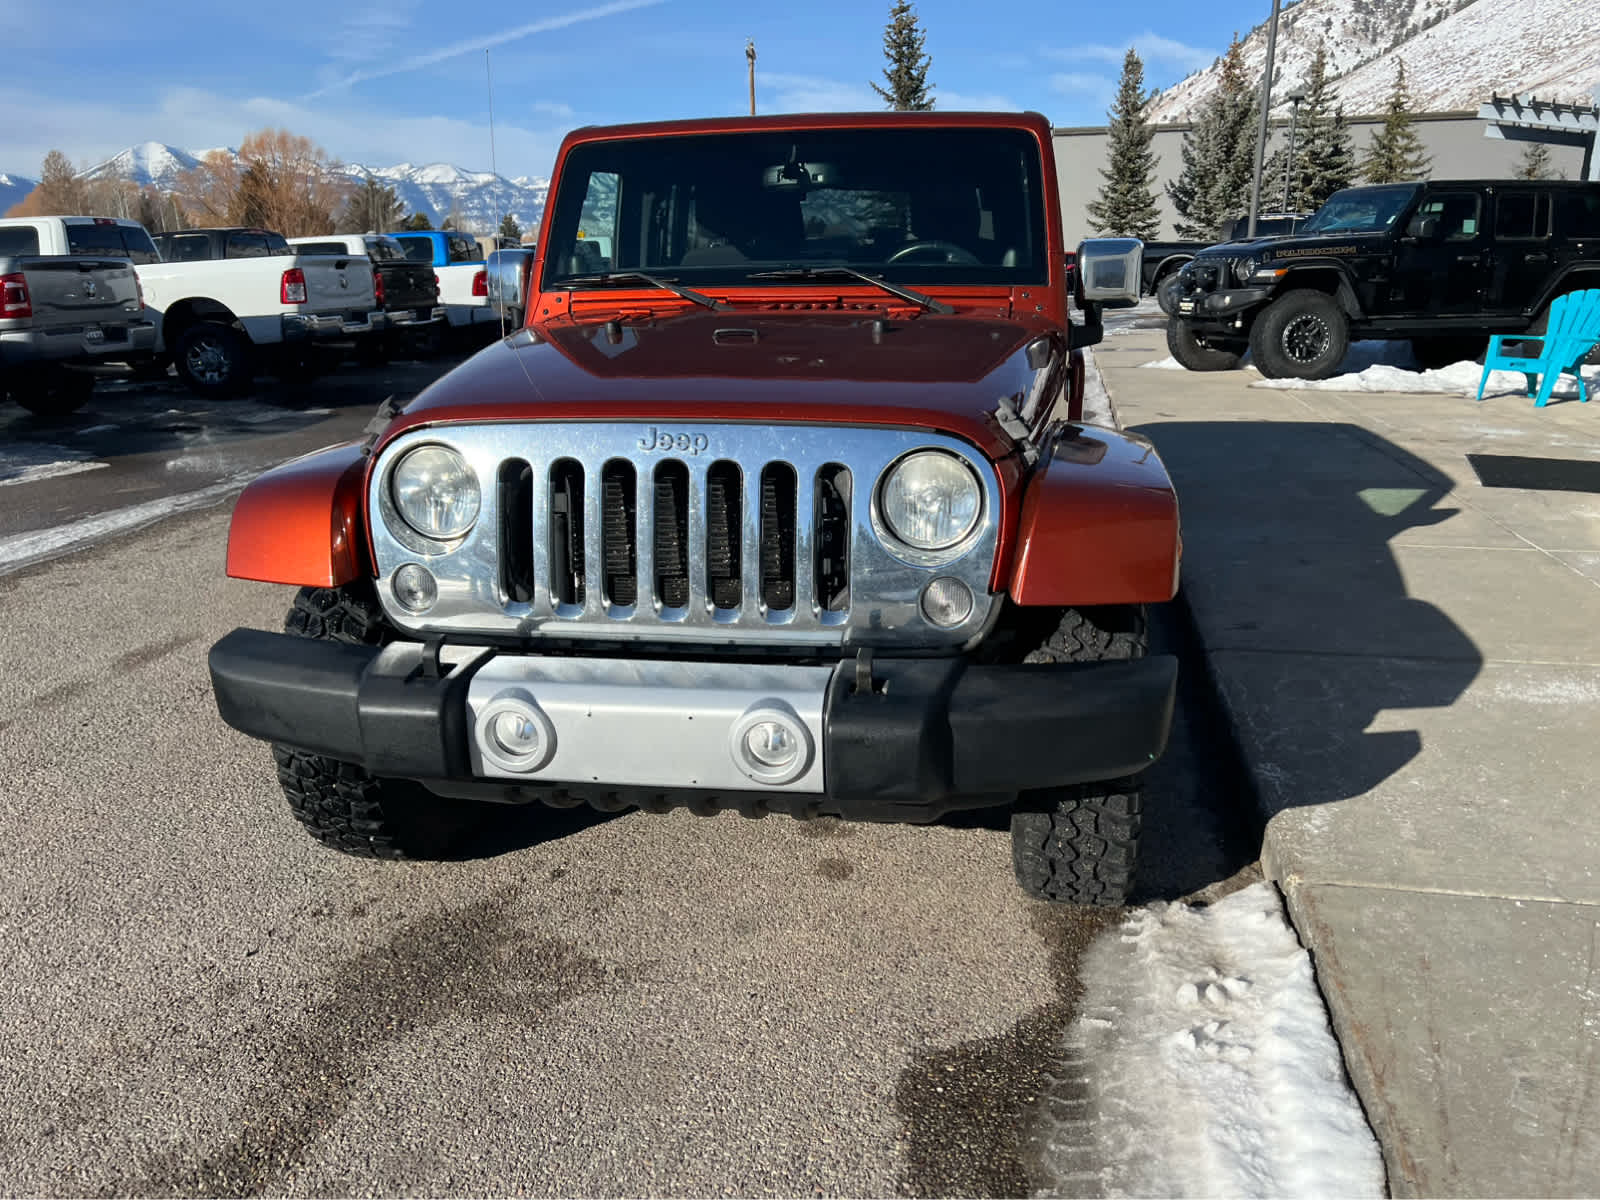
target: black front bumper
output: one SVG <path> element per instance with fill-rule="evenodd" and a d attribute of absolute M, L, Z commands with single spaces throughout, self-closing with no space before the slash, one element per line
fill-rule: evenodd
<path fill-rule="evenodd" d="M 1232 327 L 1239 319 L 1271 299 L 1272 289 L 1265 287 L 1233 287 L 1208 292 L 1198 291 L 1178 294 L 1176 314 L 1179 318 L 1201 327 L 1215 328 Z"/>
<path fill-rule="evenodd" d="M 1146 769 L 1164 751 L 1175 702 L 1177 660 L 1156 655 L 1142 660 L 1086 664 L 974 666 L 960 659 L 850 659 L 836 667 L 827 690 L 823 722 L 824 795 L 756 791 L 710 798 L 728 807 L 833 813 L 852 819 L 926 823 L 951 810 L 1008 804 L 1019 791 L 1123 777 Z M 536 780 L 524 784 L 474 777 L 469 763 L 466 693 L 472 674 L 484 659 L 455 668 L 431 666 L 423 647 L 407 642 L 379 650 L 237 628 L 213 646 L 208 660 L 219 713 L 227 724 L 249 736 L 360 765 L 379 776 L 416 779 L 440 794 L 516 802 L 543 799 L 565 803 L 579 786 Z"/>

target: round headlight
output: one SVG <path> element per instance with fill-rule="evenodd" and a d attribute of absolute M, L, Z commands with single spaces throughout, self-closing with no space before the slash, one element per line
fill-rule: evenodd
<path fill-rule="evenodd" d="M 1255 273 L 1257 266 L 1257 261 L 1251 256 L 1235 262 L 1235 271 L 1238 282 L 1244 283 Z"/>
<path fill-rule="evenodd" d="M 412 529 L 429 538 L 447 541 L 464 535 L 476 520 L 480 506 L 479 484 L 472 469 L 457 451 L 438 445 L 427 445 L 407 453 L 396 466 L 392 474 L 391 489 L 395 509 Z"/>
<path fill-rule="evenodd" d="M 895 537 L 917 550 L 942 550 L 958 544 L 969 535 L 978 521 L 982 500 L 981 486 L 971 467 L 953 455 L 938 451 L 921 451 L 906 456 L 888 470 L 881 489 L 881 511 L 884 522 Z"/>

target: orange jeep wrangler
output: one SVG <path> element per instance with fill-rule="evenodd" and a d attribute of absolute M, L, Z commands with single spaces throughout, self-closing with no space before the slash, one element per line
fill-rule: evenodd
<path fill-rule="evenodd" d="M 1149 442 L 1083 421 L 1083 347 L 1100 340 L 1099 303 L 1138 298 L 1139 242 L 1104 239 L 1064 248 L 1049 124 L 1037 114 L 877 113 L 725 119 L 577 129 L 562 144 L 536 254 L 525 269 L 526 324 L 406 401 L 386 400 L 361 443 L 322 451 L 263 475 L 240 496 L 229 533 L 228 575 L 301 587 L 281 634 L 239 628 L 212 647 L 210 665 L 219 712 L 233 728 L 271 743 L 288 804 L 313 836 L 345 852 L 390 857 L 437 852 L 496 805 L 532 802 L 925 822 L 957 809 L 1008 808 L 1018 881 L 1035 896 L 1078 903 L 1120 904 L 1132 882 L 1140 820 L 1139 773 L 1164 750 L 1175 700 L 1176 660 L 1147 654 L 1145 606 L 1174 596 L 1180 552 L 1177 499 Z"/>

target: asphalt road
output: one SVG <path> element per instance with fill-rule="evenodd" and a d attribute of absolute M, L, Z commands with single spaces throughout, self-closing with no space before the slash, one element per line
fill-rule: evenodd
<path fill-rule="evenodd" d="M 1 578 L 0 783 L 0 1175 L 9 1194 L 592 1194 L 596 1195 L 1021 1194 L 1038 1185 L 1029 1141 L 1075 1001 L 1075 956 L 1115 915 L 1035 904 L 1014 887 L 1004 827 L 982 818 L 924 828 L 809 822 L 510 810 L 493 836 L 462 861 L 396 864 L 346 859 L 303 836 L 281 803 L 267 751 L 217 720 L 204 667 L 207 646 L 235 625 L 277 628 L 291 591 L 223 578 L 227 505 L 183 515 Z M 359 427 L 399 373 L 351 373 L 292 410 L 330 409 L 303 424 L 233 429 L 226 414 L 192 412 L 194 441 L 120 455 L 111 467 L 0 490 L 6 530 L 16 533 L 170 487 L 158 456 L 229 455 L 228 472 L 327 443 Z M 1171 752 L 1151 773 L 1142 900 L 1218 894 L 1253 877 L 1249 833 L 1235 827 L 1234 781 L 1203 696 L 1187 695 Z M 117 483 L 95 500 L 72 491 L 72 482 Z M 1181 629 L 1164 621 L 1160 638 L 1181 648 Z"/>

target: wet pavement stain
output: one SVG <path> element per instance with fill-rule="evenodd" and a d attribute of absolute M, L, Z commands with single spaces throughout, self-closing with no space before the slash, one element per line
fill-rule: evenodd
<path fill-rule="evenodd" d="M 1076 977 L 1079 957 L 1098 934 L 1119 920 L 1124 912 L 1039 904 L 1030 912 L 1030 922 L 1047 947 L 1055 996 L 998 1036 L 971 1040 L 950 1048 L 918 1051 L 896 1084 L 895 1105 L 904 1123 L 905 1162 L 899 1182 L 900 1194 L 910 1196 L 1027 1196 L 1039 1185 L 1030 1178 L 1027 1123 L 1047 1085 L 1062 1034 L 1074 1015 L 1082 993 Z"/>
<path fill-rule="evenodd" d="M 855 874 L 856 868 L 852 862 L 841 858 L 828 858 L 820 861 L 817 866 L 816 873 L 826 879 L 834 881 L 842 881 L 847 880 Z"/>
<path fill-rule="evenodd" d="M 91 682 L 87 680 L 65 682 L 38 694 L 31 699 L 31 706 L 35 711 L 49 710 L 61 707 L 89 690 Z"/>
<path fill-rule="evenodd" d="M 161 642 L 139 648 L 120 655 L 113 664 L 119 671 L 130 671 L 150 664 L 193 644 L 199 640 L 198 635 L 176 636 Z"/>
<path fill-rule="evenodd" d="M 304 1162 L 308 1148 L 344 1114 L 370 1066 L 381 1059 L 387 1048 L 413 1033 L 452 1019 L 501 1015 L 532 1023 L 555 1007 L 604 986 L 612 977 L 608 968 L 556 938 L 528 935 L 517 928 L 516 892 L 509 888 L 463 908 L 432 914 L 397 931 L 391 939 L 349 959 L 334 972 L 328 996 L 266 1051 L 263 1073 L 243 1109 L 229 1123 L 240 1132 L 223 1147 L 183 1146 L 145 1163 L 143 1176 L 121 1182 L 105 1195 L 250 1196 L 283 1192 L 285 1179 Z"/>

